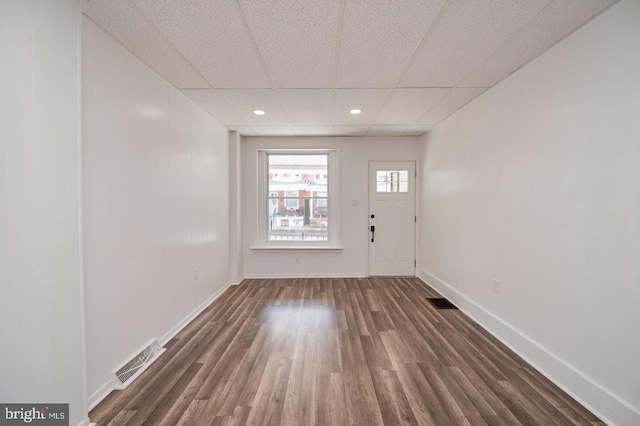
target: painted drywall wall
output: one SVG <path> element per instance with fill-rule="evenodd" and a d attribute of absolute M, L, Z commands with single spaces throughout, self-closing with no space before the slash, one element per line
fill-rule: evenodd
<path fill-rule="evenodd" d="M 229 227 L 228 131 L 88 19 L 83 19 L 83 46 L 84 182 L 88 383 L 89 395 L 95 398 L 112 376 L 112 372 L 154 338 L 161 338 L 210 297 L 225 287 L 229 280 Z"/>
<path fill-rule="evenodd" d="M 368 161 L 417 160 L 418 151 L 418 137 L 363 137 L 359 138 L 339 137 L 332 138 L 328 137 L 244 137 L 241 142 L 242 152 L 242 202 L 243 254 L 244 278 L 261 277 L 366 276 L 368 271 Z M 339 252 L 280 252 L 251 250 L 256 246 L 257 234 L 257 150 L 262 149 L 337 149 L 339 153 L 340 171 L 341 241 L 343 250 Z"/>
<path fill-rule="evenodd" d="M 640 341 L 638 334 L 640 295 L 640 166 L 640 1 L 622 1 L 427 133 L 422 139 L 422 188 L 420 212 L 420 276 L 450 298 L 610 424 L 640 425 Z M 498 293 L 493 292 L 493 279 L 498 279 Z"/>
<path fill-rule="evenodd" d="M 80 179 L 79 36 L 79 3 L 74 0 L 49 1 L 0 1 L 0 286 L 2 292 L 0 319 L 0 400 L 4 403 L 70 403 L 69 424 L 76 425 L 87 418 L 86 399 L 84 395 L 81 257 Z"/>
<path fill-rule="evenodd" d="M 242 231 L 241 210 L 242 212 L 241 197 L 242 189 L 241 184 L 242 180 L 241 171 L 241 135 L 237 132 L 233 131 L 229 133 L 229 236 L 230 280 L 234 285 L 242 282 L 243 270 L 242 245 Z"/>

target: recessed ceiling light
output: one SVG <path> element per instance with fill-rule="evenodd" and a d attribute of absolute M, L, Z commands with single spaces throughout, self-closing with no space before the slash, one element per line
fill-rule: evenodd
<path fill-rule="evenodd" d="M 361 113 L 362 111 L 361 109 L 357 108 L 353 109 L 351 109 L 350 112 L 351 114 L 356 115 Z"/>
<path fill-rule="evenodd" d="M 265 115 L 265 111 L 264 110 L 257 109 L 253 110 L 253 112 L 255 115 Z"/>

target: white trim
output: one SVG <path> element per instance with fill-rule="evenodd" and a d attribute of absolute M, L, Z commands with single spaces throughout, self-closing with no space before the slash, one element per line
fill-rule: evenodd
<path fill-rule="evenodd" d="M 83 43 L 82 32 L 83 34 L 83 24 L 82 3 L 80 0 L 76 0 L 76 32 L 77 42 L 76 49 L 77 95 L 77 146 L 76 150 L 77 162 L 77 183 L 78 247 L 79 254 L 78 263 L 79 290 L 80 306 L 81 359 L 82 381 L 82 415 L 87 416 L 79 425 L 85 426 L 91 424 L 88 415 L 89 412 L 87 355 L 86 322 L 84 266 L 84 202 L 83 193 L 84 189 L 83 182 L 83 105 L 82 101 L 83 93 L 82 51 Z"/>
<path fill-rule="evenodd" d="M 341 252 L 343 249 L 343 247 L 323 247 L 297 246 L 286 246 L 278 247 L 273 246 L 269 247 L 251 247 L 250 250 L 256 252 L 282 252 L 286 253 L 309 252 Z"/>
<path fill-rule="evenodd" d="M 372 264 L 372 244 L 369 242 L 371 235 L 367 230 L 367 268 L 368 276 L 409 276 L 414 277 L 417 275 L 418 245 L 419 236 L 418 229 L 418 219 L 419 191 L 417 175 L 419 160 L 416 158 L 407 160 L 369 160 L 367 167 L 367 229 L 373 224 L 370 215 L 373 211 L 372 206 L 372 193 L 377 195 L 377 191 L 374 193 L 375 183 L 372 172 L 372 167 L 375 163 L 380 164 L 386 164 L 393 168 L 402 163 L 412 163 L 412 167 L 411 171 L 413 175 L 409 177 L 409 183 L 413 182 L 413 211 L 414 215 L 413 230 L 413 254 L 414 260 L 411 275 L 408 275 L 390 272 L 371 274 Z M 406 193 L 396 193 L 396 195 L 410 194 L 411 190 Z M 383 193 L 385 195 L 394 197 L 393 193 Z"/>
<path fill-rule="evenodd" d="M 158 340 L 161 346 L 163 346 L 209 306 L 212 303 L 227 289 L 233 284 L 228 282 L 206 300 L 193 311 L 173 327 Z M 119 389 L 123 389 L 127 386 L 123 386 L 114 374 L 112 378 L 102 386 L 88 398 L 88 411 L 91 411 L 95 407 L 114 390 Z M 166 349 L 164 349 L 152 359 L 138 372 L 127 382 L 130 383 L 156 360 Z M 153 339 L 134 353 L 115 370 L 116 371 L 128 362 L 132 358 L 152 343 L 155 339 Z"/>
<path fill-rule="evenodd" d="M 118 379 L 114 376 L 110 380 L 103 385 L 95 392 L 88 398 L 88 409 L 89 413 L 92 410 L 116 388 L 120 383 Z"/>
<path fill-rule="evenodd" d="M 230 281 L 237 284 L 241 281 L 242 271 L 243 249 L 242 214 L 242 190 L 241 161 L 242 157 L 241 152 L 241 137 L 238 132 L 230 131 L 228 136 L 229 154 L 229 271 Z"/>
<path fill-rule="evenodd" d="M 475 321 L 496 338 L 577 401 L 596 415 L 603 421 L 610 425 L 640 425 L 640 412 L 624 400 L 591 379 L 581 371 L 567 361 L 561 358 L 544 346 L 473 301 L 448 284 L 424 269 L 420 269 L 418 278 L 450 300 L 463 312 Z"/>
<path fill-rule="evenodd" d="M 96 424 L 95 423 L 91 423 L 89 418 L 88 417 L 84 419 L 79 423 L 78 422 L 78 426 L 96 426 Z"/>
<path fill-rule="evenodd" d="M 256 183 L 257 187 L 256 196 L 256 233 L 252 250 L 263 249 L 273 249 L 306 247 L 320 249 L 338 249 L 342 248 L 341 237 L 341 182 L 341 153 L 340 148 L 302 148 L 296 149 L 266 149 L 260 148 L 256 150 Z M 329 229 L 328 241 L 267 241 L 267 189 L 268 185 L 267 178 L 268 169 L 267 160 L 269 154 L 287 154 L 291 155 L 302 154 L 326 154 L 328 158 L 328 185 L 327 189 L 329 208 Z"/>
<path fill-rule="evenodd" d="M 368 276 L 364 273 L 315 273 L 278 273 L 276 274 L 245 274 L 245 279 L 265 279 L 288 278 L 365 278 Z"/>
<path fill-rule="evenodd" d="M 228 282 L 206 300 L 163 336 L 159 339 L 160 345 L 163 346 L 176 335 L 194 319 L 201 313 L 214 301 L 226 290 L 232 285 Z"/>

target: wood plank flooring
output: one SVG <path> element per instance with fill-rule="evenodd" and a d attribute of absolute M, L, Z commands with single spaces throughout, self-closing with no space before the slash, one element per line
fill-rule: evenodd
<path fill-rule="evenodd" d="M 229 289 L 205 311 L 166 345 L 168 349 L 149 369 L 125 390 L 113 392 L 90 413 L 91 420 L 99 425 L 377 425 L 417 424 L 426 425 L 594 425 L 603 423 L 458 310 L 436 310 L 426 298 L 439 296 L 417 278 L 334 279 L 295 279 L 247 280 Z"/>

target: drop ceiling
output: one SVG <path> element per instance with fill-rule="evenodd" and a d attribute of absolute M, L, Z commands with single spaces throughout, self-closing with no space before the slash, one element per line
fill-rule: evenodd
<path fill-rule="evenodd" d="M 83 12 L 158 73 L 228 128 L 247 136 L 315 135 L 332 136 L 410 136 L 422 134 L 522 66 L 544 52 L 615 2 L 611 0 L 83 0 Z M 363 109 L 359 116 L 348 113 L 353 108 Z M 259 116 L 252 113 L 257 108 L 267 113 Z"/>

